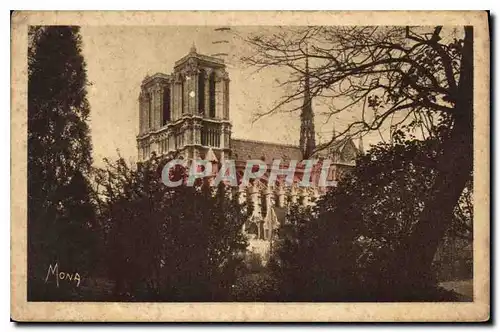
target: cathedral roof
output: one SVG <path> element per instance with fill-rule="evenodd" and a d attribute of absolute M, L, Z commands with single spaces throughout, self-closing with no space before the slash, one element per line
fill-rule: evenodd
<path fill-rule="evenodd" d="M 231 141 L 232 158 L 236 160 L 263 159 L 267 163 L 271 163 L 273 159 L 292 160 L 302 160 L 302 154 L 298 145 L 284 144 L 242 139 L 233 139 Z M 334 142 L 327 148 L 322 150 L 314 155 L 317 157 L 329 158 L 333 153 L 339 156 L 340 160 L 351 161 L 359 153 L 359 149 L 356 146 L 351 138 L 344 138 Z"/>
<path fill-rule="evenodd" d="M 260 159 L 264 158 L 266 162 L 270 163 L 273 159 L 302 160 L 302 154 L 298 146 L 292 145 L 273 143 L 252 140 L 238 139 L 233 138 L 231 141 L 232 158 L 239 160 Z"/>

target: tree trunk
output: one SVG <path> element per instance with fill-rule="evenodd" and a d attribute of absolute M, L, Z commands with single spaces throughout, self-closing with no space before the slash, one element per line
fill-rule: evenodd
<path fill-rule="evenodd" d="M 443 153 L 438 160 L 438 170 L 436 179 L 418 223 L 409 238 L 403 245 L 399 254 L 401 258 L 395 268 L 403 273 L 402 278 L 403 283 L 417 283 L 421 285 L 429 278 L 429 274 L 434 256 L 440 242 L 451 223 L 453 211 L 473 169 L 473 27 L 465 27 L 465 38 L 461 62 L 460 80 L 458 84 L 454 116 L 454 122 L 449 139 L 444 142 Z"/>

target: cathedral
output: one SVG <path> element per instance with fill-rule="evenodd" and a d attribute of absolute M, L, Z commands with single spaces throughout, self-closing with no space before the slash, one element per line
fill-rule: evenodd
<path fill-rule="evenodd" d="M 336 141 L 327 148 L 314 155 L 315 139 L 314 124 L 310 97 L 308 91 L 309 79 L 305 79 L 304 105 L 302 109 L 300 139 L 299 145 L 281 144 L 243 139 L 233 139 L 230 118 L 230 80 L 223 60 L 216 57 L 199 54 L 193 45 L 187 55 L 175 62 L 173 70 L 171 74 L 159 73 L 145 77 L 142 83 L 139 98 L 139 133 L 137 137 L 138 159 L 142 161 L 146 160 L 154 153 L 159 156 L 174 153 L 185 160 L 202 159 L 212 162 L 215 166 L 220 161 L 227 159 L 235 160 L 237 172 L 243 173 L 247 160 L 258 159 L 263 161 L 270 167 L 274 159 L 279 159 L 285 163 L 290 160 L 317 159 L 330 159 L 331 163 L 328 172 L 328 181 L 335 181 L 345 172 L 352 168 L 358 154 L 362 153 L 362 141 L 357 147 L 351 138 Z M 267 183 L 265 178 L 254 182 L 247 186 L 238 188 L 238 194 L 241 201 L 251 203 L 253 215 L 243 229 L 249 237 L 251 250 L 258 252 L 266 258 L 272 239 L 272 230 L 277 228 L 280 222 L 284 222 L 287 205 L 297 203 L 305 206 L 312 205 L 326 189 L 318 186 L 300 187 L 296 185 L 301 179 L 304 172 L 303 168 L 297 167 L 294 178 L 294 185 L 286 186 L 279 183 Z M 313 168 L 311 178 L 313 183 L 318 174 L 318 170 Z"/>

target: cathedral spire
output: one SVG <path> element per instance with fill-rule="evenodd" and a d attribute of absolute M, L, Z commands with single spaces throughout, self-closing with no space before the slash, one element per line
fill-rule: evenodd
<path fill-rule="evenodd" d="M 310 81 L 309 62 L 307 54 L 305 59 L 304 90 L 304 99 L 303 106 L 301 112 L 301 118 L 300 141 L 299 143 L 304 159 L 308 159 L 312 154 L 316 147 L 315 136 L 314 120 L 314 116 L 312 108 L 312 100 L 310 90 Z"/>

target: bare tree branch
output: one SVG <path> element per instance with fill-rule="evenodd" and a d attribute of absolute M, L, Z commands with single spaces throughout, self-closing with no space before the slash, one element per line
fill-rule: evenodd
<path fill-rule="evenodd" d="M 300 110 L 301 106 L 298 102 L 304 94 L 304 88 L 300 83 L 304 74 L 304 59 L 309 58 L 310 87 L 313 98 L 328 98 L 332 101 L 329 109 L 334 115 L 341 112 L 360 111 L 362 120 L 353 122 L 337 138 L 357 128 L 357 133 L 379 129 L 390 115 L 403 110 L 421 113 L 453 113 L 457 87 L 456 78 L 460 69 L 456 63 L 457 57 L 450 46 L 441 42 L 442 27 L 437 26 L 431 29 L 403 27 L 304 27 L 295 29 L 281 30 L 272 34 L 251 36 L 245 39 L 256 50 L 253 54 L 243 58 L 243 62 L 261 69 L 272 67 L 284 67 L 290 70 L 289 79 L 279 85 L 286 87 L 294 87 L 293 92 L 285 95 L 271 109 L 257 114 L 254 121 L 277 112 L 287 111 L 292 112 Z M 372 111 L 372 123 L 366 123 L 366 114 L 368 110 Z M 431 128 L 432 117 L 427 117 L 425 127 Z M 331 138 L 329 145 L 336 139 Z M 341 106 L 337 106 L 342 99 Z M 318 147 L 318 151 L 325 147 Z M 378 113 L 381 108 L 384 112 Z"/>

